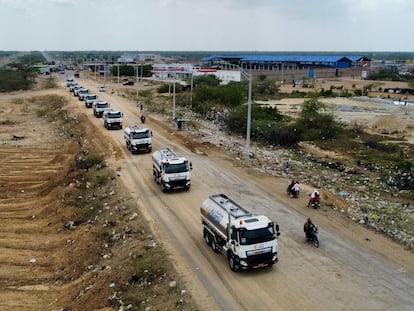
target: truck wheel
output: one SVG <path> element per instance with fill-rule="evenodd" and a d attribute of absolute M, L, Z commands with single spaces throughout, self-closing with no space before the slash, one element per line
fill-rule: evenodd
<path fill-rule="evenodd" d="M 235 261 L 234 258 L 235 257 L 231 254 L 229 254 L 228 257 L 229 266 L 232 271 L 237 272 L 239 270 L 238 266 Z"/>
<path fill-rule="evenodd" d="M 214 252 L 219 253 L 218 247 L 214 238 L 213 236 L 211 243 L 211 246 Z"/>
<path fill-rule="evenodd" d="M 211 236 L 209 232 L 204 228 L 203 232 L 204 238 L 205 241 L 208 246 L 211 246 Z"/>
<path fill-rule="evenodd" d="M 161 188 L 162 192 L 166 192 L 167 190 L 167 189 L 161 181 Z"/>

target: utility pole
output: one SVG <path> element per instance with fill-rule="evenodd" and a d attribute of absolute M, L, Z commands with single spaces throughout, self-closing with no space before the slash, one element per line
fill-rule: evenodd
<path fill-rule="evenodd" d="M 193 71 L 191 74 L 191 79 L 190 94 L 190 109 L 192 110 L 193 93 Z"/>
<path fill-rule="evenodd" d="M 173 120 L 177 119 L 176 118 L 176 112 L 175 114 L 176 106 L 176 97 L 175 99 L 176 91 L 176 85 L 175 85 L 176 83 L 175 78 L 176 78 L 174 75 L 173 86 Z"/>
<path fill-rule="evenodd" d="M 249 158 L 250 156 L 250 146 L 251 126 L 251 115 L 252 95 L 252 78 L 251 69 L 251 65 L 250 63 L 249 73 L 247 73 L 245 69 L 241 67 L 240 68 L 240 72 L 243 77 L 248 79 L 249 82 L 248 87 L 248 102 L 247 121 L 246 142 L 246 157 Z"/>
<path fill-rule="evenodd" d="M 250 145 L 251 125 L 251 115 L 252 95 L 252 84 L 251 65 L 250 68 L 250 72 L 248 76 L 249 77 L 248 96 L 248 106 L 247 123 L 246 142 L 246 157 L 249 158 L 250 156 Z"/>

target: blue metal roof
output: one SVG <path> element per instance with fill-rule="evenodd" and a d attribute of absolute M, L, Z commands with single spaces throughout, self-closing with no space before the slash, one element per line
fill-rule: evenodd
<path fill-rule="evenodd" d="M 364 57 L 362 56 L 354 56 L 332 55 L 232 55 L 234 56 L 226 55 L 212 55 L 201 60 L 204 61 L 212 61 L 218 59 L 240 59 L 241 62 L 302 62 L 325 63 L 335 63 L 341 61 L 350 61 L 354 62 Z"/>
<path fill-rule="evenodd" d="M 336 56 L 330 56 L 308 55 L 262 55 L 252 56 L 246 55 L 240 60 L 246 62 L 259 62 L 263 61 L 270 62 L 313 62 L 330 63 L 334 63 L 344 59 L 344 56 L 334 55 Z"/>

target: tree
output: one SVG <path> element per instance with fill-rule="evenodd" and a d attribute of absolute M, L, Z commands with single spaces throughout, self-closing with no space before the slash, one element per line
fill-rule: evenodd
<path fill-rule="evenodd" d="M 194 87 L 210 86 L 211 87 L 218 86 L 220 83 L 220 79 L 213 75 L 204 75 L 202 76 L 198 76 L 194 77 L 193 82 Z"/>
<path fill-rule="evenodd" d="M 320 112 L 326 109 L 325 104 L 318 100 L 317 96 L 314 94 L 310 94 L 310 98 L 304 101 L 300 115 L 295 124 L 296 127 L 304 140 L 312 140 L 329 139 L 336 138 L 340 132 L 342 128 L 342 126 L 334 120 L 334 116 L 332 114 Z"/>

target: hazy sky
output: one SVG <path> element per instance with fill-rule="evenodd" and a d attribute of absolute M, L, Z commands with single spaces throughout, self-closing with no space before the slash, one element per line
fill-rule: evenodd
<path fill-rule="evenodd" d="M 150 50 L 273 51 L 414 51 L 414 0 L 0 0 L 0 50 L 129 50 L 146 51 Z"/>

